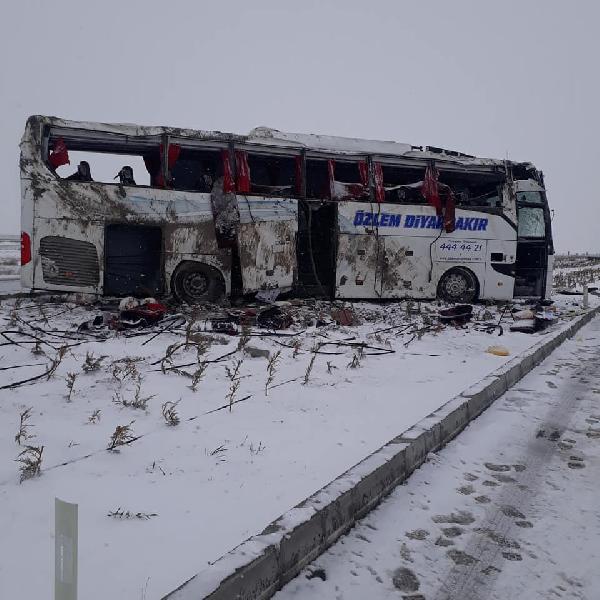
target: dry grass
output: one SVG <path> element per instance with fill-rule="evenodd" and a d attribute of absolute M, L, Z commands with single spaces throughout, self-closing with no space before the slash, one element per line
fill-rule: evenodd
<path fill-rule="evenodd" d="M 95 424 L 99 422 L 101 417 L 101 410 L 99 409 L 95 409 L 88 418 L 88 423 L 91 424 Z"/>
<path fill-rule="evenodd" d="M 115 430 L 111 436 L 107 449 L 111 451 L 115 451 L 119 447 L 127 444 L 134 440 L 135 438 L 132 431 L 132 426 L 135 421 L 132 420 L 129 424 L 123 425 L 117 425 Z"/>
<path fill-rule="evenodd" d="M 77 378 L 77 374 L 75 373 L 69 372 L 66 376 L 66 383 L 68 392 L 67 397 L 67 402 L 71 402 L 75 383 Z"/>
<path fill-rule="evenodd" d="M 110 511 L 107 514 L 108 517 L 122 519 L 128 519 L 149 520 L 150 518 L 158 516 L 158 513 L 133 512 L 129 511 L 123 511 L 119 506 L 116 510 Z"/>
<path fill-rule="evenodd" d="M 178 402 L 168 401 L 163 404 L 161 408 L 163 417 L 165 421 L 168 426 L 177 426 L 180 422 L 180 418 L 176 410 L 178 403 L 179 405 L 180 400 L 176 401 Z"/>
<path fill-rule="evenodd" d="M 265 384 L 265 396 L 269 395 L 268 394 L 269 387 L 274 380 L 276 374 L 277 366 L 279 360 L 281 355 L 281 351 L 279 350 L 268 359 L 267 368 L 267 378 Z"/>
<path fill-rule="evenodd" d="M 88 351 L 84 362 L 82 368 L 85 373 L 89 373 L 98 371 L 102 368 L 102 363 L 108 356 L 103 356 L 95 357 L 93 353 Z"/>
<path fill-rule="evenodd" d="M 128 398 L 122 393 L 116 392 L 113 397 L 113 402 L 127 408 L 131 408 L 141 410 L 147 410 L 148 402 L 156 395 L 144 396 L 141 395 L 141 383 L 139 380 L 136 384 L 136 389 L 132 398 Z"/>
<path fill-rule="evenodd" d="M 321 344 L 317 343 L 311 350 L 312 354 L 310 361 L 305 372 L 303 384 L 304 385 L 308 384 L 317 355 L 318 351 L 320 350 Z"/>
<path fill-rule="evenodd" d="M 226 374 L 230 381 L 230 387 L 228 392 L 226 398 L 229 404 L 229 411 L 231 412 L 240 384 L 240 375 L 239 371 L 243 361 L 244 360 L 240 359 L 233 362 L 233 367 L 225 366 Z"/>
<path fill-rule="evenodd" d="M 20 475 L 20 483 L 26 480 L 39 476 L 41 473 L 41 468 L 44 446 L 37 447 L 28 445 L 20 452 L 16 460 L 16 462 L 20 463 L 19 467 Z"/>
<path fill-rule="evenodd" d="M 23 442 L 36 437 L 32 434 L 28 430 L 34 426 L 28 422 L 31 416 L 32 407 L 29 408 L 24 410 L 20 415 L 20 422 L 19 429 L 15 437 L 15 441 L 19 446 Z"/>

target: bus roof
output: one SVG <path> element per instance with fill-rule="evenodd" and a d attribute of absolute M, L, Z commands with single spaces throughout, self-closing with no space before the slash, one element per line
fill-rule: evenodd
<path fill-rule="evenodd" d="M 427 160 L 433 159 L 439 162 L 452 163 L 466 167 L 482 167 L 495 168 L 504 167 L 506 161 L 500 159 L 480 158 L 457 152 L 429 146 L 416 146 L 406 143 L 314 134 L 284 132 L 266 127 L 257 127 L 245 135 L 229 133 L 162 126 L 142 126 L 134 124 L 120 123 L 111 124 L 107 123 L 68 120 L 51 116 L 31 116 L 28 120 L 28 128 L 35 124 L 65 130 L 65 136 L 83 131 L 144 138 L 166 134 L 176 137 L 206 141 L 232 141 L 237 143 L 279 148 L 302 149 L 330 154 L 363 155 L 375 155 L 383 157 Z M 534 168 L 530 163 L 516 163 L 509 161 L 509 163 Z M 24 138 L 28 135 L 26 130 Z"/>

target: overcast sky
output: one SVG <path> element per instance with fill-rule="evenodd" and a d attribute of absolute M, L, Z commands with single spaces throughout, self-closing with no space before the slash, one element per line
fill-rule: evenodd
<path fill-rule="evenodd" d="M 356 1 L 196 1 L 104 0 L 96 2 L 52 0 L 4 0 L 0 25 L 0 177 L 3 191 L 0 204 L 0 233 L 19 232 L 18 144 L 28 114 L 47 114 L 73 119 L 183 126 L 243 133 L 260 124 L 291 131 L 386 139 L 439 146 L 483 156 L 531 161 L 545 173 L 558 251 L 600 251 L 598 195 L 595 180 L 599 167 L 600 59 L 600 1 L 559 2 L 551 0 Z"/>

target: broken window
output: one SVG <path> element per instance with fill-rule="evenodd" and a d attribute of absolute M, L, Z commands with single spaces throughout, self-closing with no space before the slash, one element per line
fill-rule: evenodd
<path fill-rule="evenodd" d="M 426 202 L 420 191 L 423 181 L 425 170 L 424 168 L 409 168 L 393 165 L 388 165 L 382 164 L 383 180 L 383 184 L 385 191 L 385 202 L 394 203 L 422 204 Z"/>
<path fill-rule="evenodd" d="M 179 155 L 171 168 L 170 174 L 171 180 L 171 187 L 176 190 L 181 190 L 210 193 L 214 183 L 218 178 L 223 176 L 222 154 L 220 150 L 208 149 L 197 149 L 181 148 Z"/>
<path fill-rule="evenodd" d="M 543 204 L 544 200 L 542 194 L 538 191 L 522 191 L 517 193 L 517 202 L 522 203 Z"/>
<path fill-rule="evenodd" d="M 324 159 L 308 159 L 306 162 L 306 194 L 307 198 L 318 199 L 325 199 L 330 197 L 330 187 L 328 167 L 328 161 Z"/>
<path fill-rule="evenodd" d="M 366 160 L 358 159 L 354 161 L 339 161 L 331 159 L 307 159 L 306 164 L 306 194 L 308 198 L 320 199 L 331 198 L 338 200 L 366 200 L 369 196 L 369 187 L 368 166 Z"/>
<path fill-rule="evenodd" d="M 133 170 L 133 182 L 125 182 L 129 185 L 150 186 L 150 174 L 147 169 L 142 155 L 120 154 L 78 151 L 69 151 L 70 164 L 64 164 L 57 167 L 55 171 L 59 177 L 76 181 L 92 181 L 104 183 L 120 183 L 121 179 L 119 175 L 124 167 L 129 166 Z M 89 178 L 81 173 L 82 169 L 77 168 L 83 163 L 87 163 L 89 167 Z"/>
<path fill-rule="evenodd" d="M 292 156 L 272 155 L 260 153 L 248 153 L 247 158 L 250 175 L 250 193 L 268 196 L 282 196 L 286 197 L 296 195 L 297 186 L 296 177 L 297 168 L 296 165 L 296 157 Z"/>
<path fill-rule="evenodd" d="M 494 173 L 472 173 L 449 171 L 441 171 L 440 176 L 440 181 L 448 185 L 452 190 L 456 198 L 457 206 L 464 208 L 485 208 L 489 209 L 502 207 L 502 198 L 501 191 L 505 178 L 504 174 Z"/>
<path fill-rule="evenodd" d="M 331 179 L 331 198 L 337 200 L 366 200 L 369 196 L 369 183 L 368 164 L 366 160 L 359 160 L 351 162 L 347 162 L 335 160 L 329 160 L 329 172 Z"/>
<path fill-rule="evenodd" d="M 545 221 L 543 208 L 521 207 L 518 211 L 518 237 L 537 238 L 545 238 Z"/>
<path fill-rule="evenodd" d="M 157 177 L 161 170 L 161 137 L 157 135 L 136 138 L 113 133 L 101 132 L 85 129 L 68 129 L 58 128 L 49 130 L 44 144 L 47 154 L 45 158 L 47 166 L 62 179 L 81 182 L 92 181 L 108 184 L 118 184 L 143 186 L 158 185 Z"/>

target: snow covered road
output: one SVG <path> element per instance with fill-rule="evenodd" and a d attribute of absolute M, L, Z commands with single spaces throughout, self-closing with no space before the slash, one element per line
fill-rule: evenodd
<path fill-rule="evenodd" d="M 339 600 L 402 598 L 416 600 L 449 600 L 525 598 L 576 598 L 590 600 L 597 598 L 600 587 L 600 372 L 600 319 L 596 318 L 498 401 L 458 437 L 423 466 L 383 504 L 274 597 L 278 600 L 323 598 Z"/>

